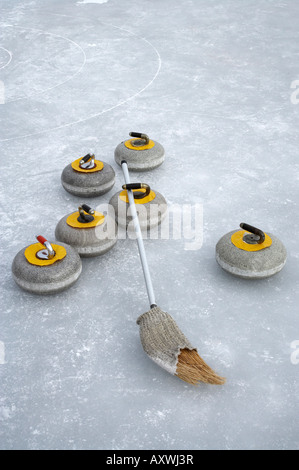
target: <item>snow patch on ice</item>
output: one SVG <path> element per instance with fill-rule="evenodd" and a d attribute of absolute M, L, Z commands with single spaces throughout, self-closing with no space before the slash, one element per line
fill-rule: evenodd
<path fill-rule="evenodd" d="M 5 346 L 4 342 L 0 341 L 0 365 L 2 365 L 6 363 L 5 360 Z"/>
<path fill-rule="evenodd" d="M 83 4 L 87 4 L 91 3 L 100 4 L 106 3 L 109 1 L 107 0 L 83 0 L 76 3 Z"/>
<path fill-rule="evenodd" d="M 90 137 L 86 137 L 81 140 L 83 141 L 97 141 L 98 139 L 99 138 L 92 136 L 88 136 Z"/>
<path fill-rule="evenodd" d="M 148 423 L 154 426 L 159 426 L 162 420 L 163 422 L 171 412 L 170 410 L 151 410 L 149 409 L 145 411 L 144 416 L 144 417 Z"/>
<path fill-rule="evenodd" d="M 13 413 L 14 413 L 16 409 L 15 405 L 10 406 L 12 407 L 5 406 L 1 406 L 0 411 L 0 421 L 3 421 L 11 418 Z"/>

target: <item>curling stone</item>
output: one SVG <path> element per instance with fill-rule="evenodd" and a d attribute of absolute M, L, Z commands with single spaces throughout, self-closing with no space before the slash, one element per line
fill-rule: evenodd
<path fill-rule="evenodd" d="M 123 190 L 117 193 L 111 198 L 109 203 L 114 210 L 116 222 L 123 228 L 133 229 L 132 216 L 128 198 L 127 189 L 131 189 L 133 192 L 141 230 L 146 230 L 155 227 L 160 224 L 167 214 L 167 203 L 164 197 L 159 192 L 151 190 L 150 186 L 144 183 L 133 183 L 122 186 Z"/>
<path fill-rule="evenodd" d="M 15 282 L 23 289 L 34 294 L 52 294 L 57 293 L 66 289 L 75 283 L 81 274 L 82 266 L 81 260 L 77 252 L 70 246 L 64 243 L 54 244 L 51 243 L 41 236 L 37 236 L 38 243 L 32 244 L 18 252 L 13 261 L 12 267 L 12 271 Z"/>
<path fill-rule="evenodd" d="M 163 146 L 157 142 L 149 139 L 149 137 L 145 134 L 130 132 L 129 135 L 134 138 L 122 142 L 116 147 L 114 157 L 119 166 L 124 159 L 127 163 L 129 170 L 134 171 L 145 171 L 153 169 L 159 166 L 163 163 L 165 154 Z"/>
<path fill-rule="evenodd" d="M 267 278 L 279 272 L 284 266 L 286 262 L 287 254 L 285 247 L 280 240 L 271 234 L 266 234 L 261 230 L 241 222 L 240 227 L 244 230 L 233 231 L 223 236 L 218 242 L 216 246 L 216 259 L 220 266 L 226 271 L 234 275 L 242 278 L 253 279 Z"/>
<path fill-rule="evenodd" d="M 77 211 L 67 215 L 60 220 L 56 226 L 55 235 L 56 239 L 72 246 L 78 253 L 82 257 L 92 257 L 104 254 L 108 251 L 116 244 L 117 238 L 117 232 L 115 220 L 109 214 L 105 216 L 101 213 L 95 211 L 84 203 Z"/>
<path fill-rule="evenodd" d="M 109 191 L 113 187 L 115 180 L 115 173 L 112 167 L 108 164 L 95 159 L 94 154 L 88 154 L 81 158 L 76 160 L 72 163 L 66 166 L 62 172 L 61 179 L 62 184 L 65 190 L 74 195 L 82 197 L 93 197 L 101 195 Z"/>

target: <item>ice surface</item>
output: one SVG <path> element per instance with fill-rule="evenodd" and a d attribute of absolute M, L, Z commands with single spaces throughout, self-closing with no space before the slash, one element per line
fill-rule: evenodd
<path fill-rule="evenodd" d="M 290 86 L 298 78 L 299 3 L 295 0 L 276 1 L 188 0 L 81 2 L 73 0 L 6 1 L 1 1 L 0 79 L 5 95 L 0 99 L 1 181 L 1 205 L 0 424 L 0 449 L 299 449 L 298 362 L 298 244 L 298 131 L 299 118 L 298 93 Z M 224 388 L 204 385 L 194 388 L 168 374 L 147 358 L 140 343 L 136 318 L 149 308 L 135 240 L 119 240 L 115 248 L 101 258 L 83 259 L 83 272 L 77 284 L 58 296 L 42 298 L 22 292 L 11 277 L 11 263 L 18 250 L 31 243 L 38 232 L 53 240 L 55 227 L 62 216 L 76 209 L 82 201 L 64 191 L 59 178 L 65 165 L 93 150 L 99 158 L 113 165 L 117 174 L 115 187 L 104 197 L 88 201 L 95 206 L 108 201 L 123 183 L 122 173 L 113 160 L 114 148 L 133 131 L 144 132 L 165 146 L 166 160 L 160 168 L 142 175 L 134 174 L 132 180 L 142 179 L 161 192 L 170 204 L 203 205 L 203 241 L 201 249 L 189 250 L 184 238 L 144 241 L 159 306 L 170 313 L 206 362 L 228 380 Z M 236 228 L 243 221 L 273 233 L 284 242 L 288 252 L 287 264 L 280 274 L 266 280 L 249 282 L 229 276 L 216 264 L 214 250 L 219 237 Z"/>

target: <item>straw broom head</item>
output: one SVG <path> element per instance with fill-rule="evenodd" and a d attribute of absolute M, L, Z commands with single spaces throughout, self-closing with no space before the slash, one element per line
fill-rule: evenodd
<path fill-rule="evenodd" d="M 216 374 L 203 360 L 198 354 L 196 350 L 181 331 L 171 316 L 158 307 L 154 307 L 149 311 L 140 316 L 137 320 L 137 323 L 140 327 L 140 337 L 143 348 L 150 358 L 160 366 L 170 373 L 191 384 L 196 385 L 200 382 L 221 385 L 225 383 L 225 379 Z"/>

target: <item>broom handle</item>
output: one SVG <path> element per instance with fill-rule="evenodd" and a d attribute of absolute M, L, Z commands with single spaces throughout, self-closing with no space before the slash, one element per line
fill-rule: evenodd
<path fill-rule="evenodd" d="M 127 190 L 130 208 L 137 240 L 139 252 L 140 257 L 143 270 L 144 277 L 147 290 L 148 297 L 151 308 L 157 306 L 150 274 L 145 251 L 144 247 L 143 240 L 138 217 L 135 204 L 134 197 L 132 190 Z M 127 163 L 124 159 L 121 163 L 121 165 L 125 181 L 126 184 L 130 184 L 130 180 Z"/>

